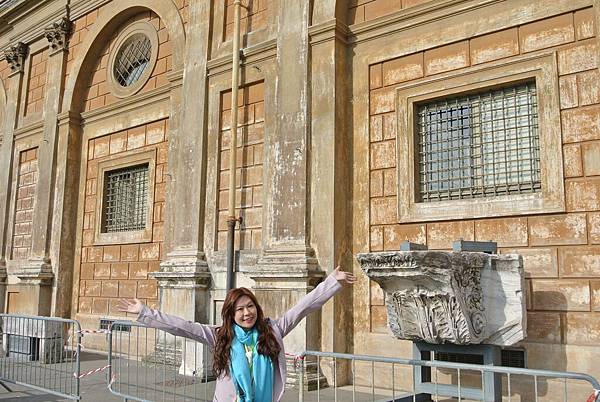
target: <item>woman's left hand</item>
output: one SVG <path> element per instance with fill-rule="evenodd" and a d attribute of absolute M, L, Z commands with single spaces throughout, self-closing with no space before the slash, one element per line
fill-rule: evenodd
<path fill-rule="evenodd" d="M 346 284 L 351 285 L 355 283 L 356 279 L 355 275 L 349 272 L 343 271 L 341 266 L 338 265 L 333 272 L 333 274 L 337 281 L 342 284 Z"/>

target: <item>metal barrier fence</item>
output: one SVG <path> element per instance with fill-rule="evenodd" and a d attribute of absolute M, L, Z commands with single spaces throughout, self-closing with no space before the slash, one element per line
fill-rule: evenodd
<path fill-rule="evenodd" d="M 116 321 L 111 324 L 108 336 L 109 355 L 108 360 L 108 375 L 110 392 L 127 400 L 144 401 L 212 401 L 214 392 L 214 379 L 211 375 L 212 358 L 205 345 L 186 338 L 177 337 L 132 321 Z"/>
<path fill-rule="evenodd" d="M 328 400 L 341 401 L 392 401 L 400 402 L 439 401 L 469 401 L 473 400 L 518 402 L 558 401 L 569 402 L 600 402 L 600 385 L 594 377 L 581 373 L 526 369 L 498 366 L 457 363 L 431 360 L 420 360 L 310 351 L 306 351 L 298 357 L 299 402 Z M 497 396 L 486 394 L 485 378 L 491 372 L 502 385 L 503 395 Z M 349 386 L 341 386 L 336 378 L 339 364 L 344 364 L 349 371 L 351 378 Z M 430 370 L 427 386 L 417 382 L 416 370 Z M 333 377 L 333 383 L 327 388 L 322 387 L 322 372 L 325 368 Z M 307 365 L 316 368 L 316 373 L 312 373 L 314 391 L 309 393 L 310 385 L 304 382 L 312 376 L 306 370 Z"/>
<path fill-rule="evenodd" d="M 80 400 L 80 351 L 81 329 L 79 323 L 73 320 L 49 317 L 40 317 L 5 314 L 0 314 L 0 320 L 2 339 L 2 349 L 0 355 L 0 383 L 8 390 L 6 383 L 16 384 L 38 390 L 69 399 Z"/>
<path fill-rule="evenodd" d="M 80 377 L 107 369 L 108 388 L 111 393 L 130 401 L 212 401 L 215 382 L 211 375 L 212 357 L 205 345 L 130 321 L 114 321 L 107 331 L 82 331 L 77 321 L 67 319 L 0 314 L 2 345 L 0 356 L 0 385 L 12 383 L 73 400 L 80 400 Z M 488 365 L 466 364 L 432 360 L 421 360 L 307 351 L 296 358 L 295 371 L 288 374 L 297 380 L 298 390 L 287 390 L 284 401 L 373 401 L 418 402 L 427 400 L 442 401 L 469 401 L 473 400 L 519 402 L 557 401 L 570 402 L 600 402 L 600 395 L 593 393 L 600 389 L 598 381 L 587 374 L 514 368 Z M 88 373 L 81 373 L 81 339 L 84 332 L 106 332 L 108 344 L 108 365 Z M 502 394 L 490 395 L 488 383 L 491 378 L 501 384 Z M 346 386 L 336 375 L 343 371 Z M 328 385 L 325 377 L 332 379 Z"/>

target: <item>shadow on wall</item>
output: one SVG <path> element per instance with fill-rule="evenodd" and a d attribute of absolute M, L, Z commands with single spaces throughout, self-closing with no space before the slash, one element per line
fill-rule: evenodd
<path fill-rule="evenodd" d="M 558 312 L 545 312 L 534 315 L 528 314 L 527 332 L 530 336 L 524 341 L 514 346 L 526 349 L 526 367 L 532 369 L 563 371 L 567 371 L 567 361 L 566 348 L 563 342 L 560 321 L 560 316 Z M 560 379 L 554 379 L 539 377 L 537 381 L 537 396 L 541 401 L 585 400 L 589 394 L 590 388 L 582 383 L 569 382 L 567 386 L 568 396 L 565 400 L 565 382 Z M 536 400 L 536 389 L 534 379 L 530 376 L 511 376 L 511 396 L 518 396 L 520 401 L 529 401 Z M 543 301 L 542 305 L 567 306 L 567 301 L 563 293 L 552 291 L 538 291 L 529 298 L 538 302 Z M 506 395 L 508 388 L 506 375 L 503 379 L 503 385 Z M 528 342 L 528 338 L 533 340 Z"/>

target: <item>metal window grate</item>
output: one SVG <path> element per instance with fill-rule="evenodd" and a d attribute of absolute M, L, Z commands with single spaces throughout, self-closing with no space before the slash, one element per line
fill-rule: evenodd
<path fill-rule="evenodd" d="M 417 107 L 417 133 L 420 200 L 426 202 L 487 197 L 500 195 L 536 192 L 540 190 L 540 163 L 536 89 L 535 82 L 531 81 L 498 89 L 434 101 Z"/>
<path fill-rule="evenodd" d="M 513 349 L 502 349 L 502 361 L 501 365 L 507 367 L 526 368 L 526 359 L 525 350 Z"/>
<path fill-rule="evenodd" d="M 483 356 L 475 354 L 450 353 L 446 352 L 437 352 L 435 355 L 435 359 L 439 361 L 453 362 L 455 363 L 478 364 L 484 364 Z M 501 365 L 507 367 L 511 367 L 526 368 L 525 357 L 525 351 L 517 349 L 503 349 L 501 352 Z"/>
<path fill-rule="evenodd" d="M 114 76 L 121 86 L 126 87 L 137 81 L 145 70 L 149 63 L 151 55 L 151 42 L 149 38 L 143 34 L 139 33 L 127 39 L 117 54 L 114 65 Z"/>
<path fill-rule="evenodd" d="M 102 228 L 102 233 L 120 232 L 145 229 L 146 224 L 148 189 L 148 164 L 144 164 L 106 172 L 105 171 L 102 219 L 103 223 Z"/>

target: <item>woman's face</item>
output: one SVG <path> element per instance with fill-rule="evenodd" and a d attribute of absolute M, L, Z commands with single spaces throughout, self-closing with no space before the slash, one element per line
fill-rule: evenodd
<path fill-rule="evenodd" d="M 243 328 L 248 329 L 252 328 L 255 325 L 257 317 L 257 311 L 256 306 L 252 300 L 247 296 L 241 296 L 236 302 L 234 308 L 234 319 L 236 323 Z"/>

